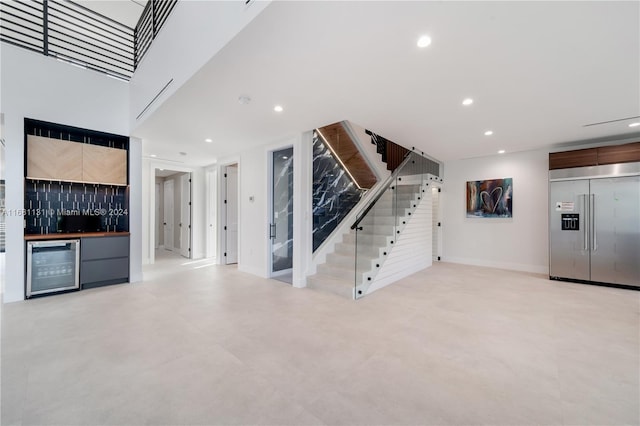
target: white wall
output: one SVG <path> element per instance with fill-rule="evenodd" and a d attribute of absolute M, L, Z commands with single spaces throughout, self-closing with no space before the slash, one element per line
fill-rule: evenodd
<path fill-rule="evenodd" d="M 6 141 L 6 208 L 19 211 L 24 208 L 24 117 L 123 135 L 129 135 L 128 83 L 109 78 L 99 73 L 77 68 L 48 57 L 3 43 L 1 47 L 0 90 L 2 102 L 0 112 L 4 113 L 4 137 Z M 22 217 L 10 214 L 7 218 L 6 282 L 3 301 L 8 302 L 24 299 L 24 281 L 25 261 Z M 130 221 L 132 240 L 139 231 L 135 202 L 131 203 Z M 134 152 L 132 164 L 131 199 L 137 192 L 137 172 Z M 136 252 L 130 255 L 135 258 Z M 136 249 L 132 242 L 132 250 Z"/>
<path fill-rule="evenodd" d="M 548 151 L 540 150 L 448 162 L 444 166 L 444 183 L 442 197 L 444 212 L 442 219 L 443 233 L 443 261 L 541 273 L 548 273 Z M 513 219 L 490 219 L 466 218 L 466 182 L 470 181 L 513 177 Z"/>
<path fill-rule="evenodd" d="M 142 217 L 142 181 L 142 170 L 140 166 L 142 161 L 142 141 L 137 138 L 130 138 L 129 161 L 129 214 L 130 236 L 130 282 L 139 282 L 143 280 L 142 265 L 142 244 L 143 246 L 142 233 L 143 226 Z"/>
<path fill-rule="evenodd" d="M 268 204 L 267 196 L 268 196 L 267 154 L 265 149 L 253 149 L 241 153 L 239 165 L 239 245 L 238 270 L 264 277 L 268 277 L 268 266 L 267 252 L 269 216 L 267 208 Z M 254 201 L 249 201 L 250 196 L 254 196 Z"/>
<path fill-rule="evenodd" d="M 130 121 L 132 128 L 139 124 L 191 77 L 253 19 L 269 5 L 271 1 L 255 1 L 248 5 L 243 1 L 180 1 L 176 5 L 138 67 L 130 83 L 131 89 L 131 108 Z M 138 121 L 136 118 L 156 95 L 172 78 L 172 83 Z"/>

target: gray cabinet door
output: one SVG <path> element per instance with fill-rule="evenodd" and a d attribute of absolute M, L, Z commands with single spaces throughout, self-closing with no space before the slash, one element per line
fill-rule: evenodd
<path fill-rule="evenodd" d="M 88 237 L 82 238 L 81 247 L 81 253 L 80 282 L 84 289 L 88 284 L 107 283 L 126 282 L 129 277 L 129 236 L 124 236 L 97 237 Z"/>
<path fill-rule="evenodd" d="M 550 277 L 584 280 L 590 280 L 589 238 L 588 219 L 589 180 L 577 180 L 573 181 L 550 182 L 550 237 Z M 563 218 L 567 219 L 571 215 L 577 215 L 577 226 L 573 225 L 570 229 L 562 229 Z"/>
<path fill-rule="evenodd" d="M 114 258 L 116 259 L 93 260 L 82 262 L 82 265 L 80 275 L 80 280 L 82 285 L 93 283 L 116 280 L 120 279 L 124 280 L 128 278 L 129 274 L 129 258 Z"/>
<path fill-rule="evenodd" d="M 592 226 L 593 234 L 591 240 L 591 281 L 640 286 L 640 176 L 591 180 L 592 206 Z"/>
<path fill-rule="evenodd" d="M 82 261 L 111 258 L 125 257 L 129 257 L 129 236 L 113 236 L 109 237 L 88 237 L 82 238 L 81 251 L 81 257 Z"/>

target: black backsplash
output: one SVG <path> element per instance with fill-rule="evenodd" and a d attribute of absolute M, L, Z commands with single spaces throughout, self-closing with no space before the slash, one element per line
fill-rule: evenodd
<path fill-rule="evenodd" d="M 108 147 L 129 150 L 129 137 L 101 132 L 48 122 L 25 118 L 25 134 L 77 142 Z"/>
<path fill-rule="evenodd" d="M 129 231 L 128 188 L 123 186 L 39 180 L 25 179 L 25 234 L 50 234 L 59 232 L 58 227 L 58 217 L 64 215 L 96 215 L 100 217 L 103 231 Z"/>

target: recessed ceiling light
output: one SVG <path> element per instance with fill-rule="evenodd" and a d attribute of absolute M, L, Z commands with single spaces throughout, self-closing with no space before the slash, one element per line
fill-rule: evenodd
<path fill-rule="evenodd" d="M 485 131 L 484 134 L 485 136 L 489 136 L 493 135 L 493 131 L 489 130 L 487 131 Z"/>
<path fill-rule="evenodd" d="M 214 142 L 213 141 L 211 138 L 207 138 L 206 137 L 205 142 L 210 143 Z"/>
<path fill-rule="evenodd" d="M 417 46 L 421 48 L 422 48 L 426 47 L 430 45 L 432 41 L 430 37 L 427 35 L 422 35 L 417 41 Z"/>
<path fill-rule="evenodd" d="M 288 160 L 288 156 L 283 156 L 282 158 L 286 160 L 287 158 Z"/>
<path fill-rule="evenodd" d="M 627 126 L 631 127 L 635 127 L 640 126 L 640 122 L 633 122 L 635 123 L 631 123 Z"/>
<path fill-rule="evenodd" d="M 498 154 L 503 154 L 507 151 L 503 150 L 500 150 L 499 149 Z"/>
<path fill-rule="evenodd" d="M 464 106 L 468 106 L 474 103 L 473 99 L 469 98 L 465 98 L 467 99 L 464 99 L 462 103 Z"/>
<path fill-rule="evenodd" d="M 283 111 L 283 107 L 279 105 L 275 105 L 274 107 L 274 111 L 277 112 L 281 112 Z"/>
<path fill-rule="evenodd" d="M 158 156 L 155 154 L 151 154 L 150 157 L 155 158 Z"/>

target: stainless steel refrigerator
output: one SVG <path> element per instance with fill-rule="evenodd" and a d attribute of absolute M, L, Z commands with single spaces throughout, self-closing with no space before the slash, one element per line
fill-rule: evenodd
<path fill-rule="evenodd" d="M 550 171 L 550 237 L 550 279 L 640 287 L 640 163 L 621 164 L 554 170 Z"/>

